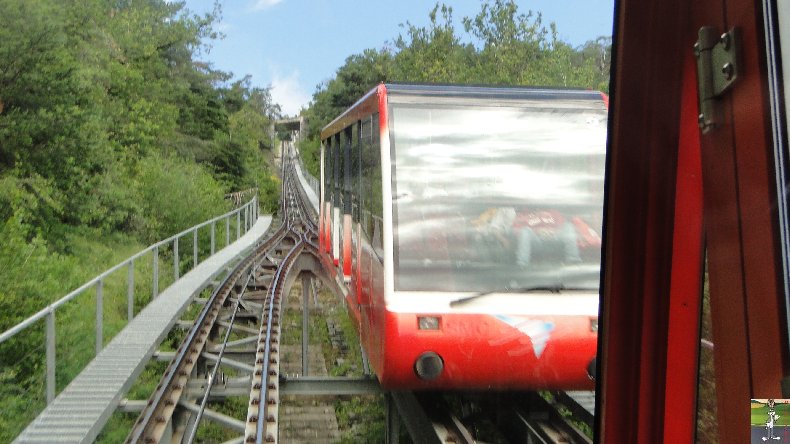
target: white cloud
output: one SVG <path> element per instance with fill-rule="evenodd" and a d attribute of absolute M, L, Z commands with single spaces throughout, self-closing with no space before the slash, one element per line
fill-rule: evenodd
<path fill-rule="evenodd" d="M 307 105 L 311 99 L 311 95 L 303 85 L 298 71 L 292 71 L 288 76 L 283 76 L 278 73 L 274 73 L 271 85 L 272 88 L 271 93 L 273 101 L 281 106 L 284 114 L 291 115 L 296 115 L 302 107 Z"/>
<path fill-rule="evenodd" d="M 255 0 L 251 8 L 252 10 L 257 11 L 263 10 L 269 8 L 278 4 L 282 2 L 282 0 Z"/>

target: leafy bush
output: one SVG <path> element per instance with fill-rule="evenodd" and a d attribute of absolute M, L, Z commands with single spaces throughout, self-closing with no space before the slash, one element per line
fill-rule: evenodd
<path fill-rule="evenodd" d="M 317 178 L 320 177 L 320 142 L 317 137 L 313 139 L 302 139 L 299 143 L 299 150 L 306 169 L 312 176 Z"/>
<path fill-rule="evenodd" d="M 224 199 L 225 191 L 219 182 L 204 168 L 191 162 L 171 156 L 152 154 L 138 163 L 139 172 L 135 183 L 142 213 L 142 231 L 138 234 L 149 243 L 166 238 L 187 228 L 209 219 L 228 210 L 229 204 Z"/>

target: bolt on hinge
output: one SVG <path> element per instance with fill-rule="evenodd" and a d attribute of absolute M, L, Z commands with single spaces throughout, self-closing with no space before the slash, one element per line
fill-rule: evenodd
<path fill-rule="evenodd" d="M 698 122 L 702 132 L 706 133 L 716 127 L 720 120 L 717 99 L 730 89 L 739 76 L 739 66 L 740 38 L 738 30 L 734 28 L 723 34 L 719 34 L 714 27 L 700 27 L 698 40 L 694 45 L 694 52 L 697 62 L 699 110 Z"/>

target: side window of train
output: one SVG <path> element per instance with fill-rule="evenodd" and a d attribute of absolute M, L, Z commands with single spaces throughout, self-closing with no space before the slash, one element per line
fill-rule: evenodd
<path fill-rule="evenodd" d="M 342 144 L 340 138 L 341 136 L 338 132 L 333 138 L 333 159 L 334 163 L 333 186 L 333 202 L 334 208 L 342 209 L 341 190 L 342 192 Z"/>
<path fill-rule="evenodd" d="M 343 214 L 353 214 L 353 203 L 354 197 L 353 186 L 354 170 L 352 162 L 353 130 L 353 124 L 344 129 L 342 133 L 343 143 L 343 169 L 342 173 L 343 179 Z"/>
<path fill-rule="evenodd" d="M 331 198 L 331 174 L 332 168 L 331 157 L 331 140 L 332 139 L 328 138 L 323 141 L 324 151 L 324 165 L 323 190 L 323 194 L 324 202 L 330 202 Z"/>
<path fill-rule="evenodd" d="M 360 140 L 361 149 L 360 150 L 361 186 L 360 196 L 361 218 L 362 229 L 368 240 L 372 240 L 372 223 L 370 203 L 370 194 L 373 187 L 372 182 L 372 174 L 373 162 L 372 164 L 373 149 L 371 145 L 372 139 L 372 125 L 370 117 L 366 117 L 361 123 Z"/>
<path fill-rule="evenodd" d="M 359 182 L 360 190 L 358 203 L 360 210 L 359 218 L 363 232 L 380 260 L 383 261 L 383 215 L 381 153 L 379 130 L 378 113 L 363 119 L 359 125 Z"/>
<path fill-rule="evenodd" d="M 383 258 L 383 212 L 382 179 L 381 148 L 380 134 L 379 114 L 377 113 L 372 116 L 372 137 L 373 167 L 372 182 L 374 185 L 371 189 L 371 208 L 373 223 L 373 231 L 372 244 L 380 259 Z"/>
<path fill-rule="evenodd" d="M 352 201 L 352 218 L 354 222 L 359 222 L 359 209 L 360 189 L 359 184 L 360 178 L 359 176 L 360 172 L 359 157 L 360 145 L 359 141 L 360 137 L 359 130 L 359 122 L 355 122 L 352 126 L 351 133 L 351 156 L 350 161 L 351 165 L 350 174 L 350 182 Z"/>

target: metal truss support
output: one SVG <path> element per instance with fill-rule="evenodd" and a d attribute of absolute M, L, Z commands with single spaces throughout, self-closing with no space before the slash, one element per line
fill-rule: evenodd
<path fill-rule="evenodd" d="M 310 294 L 311 278 L 309 273 L 302 273 L 302 280 L 303 305 L 302 328 L 302 376 L 309 376 L 309 355 L 308 351 L 309 345 L 309 335 L 310 327 L 309 317 L 310 311 Z"/>
<path fill-rule="evenodd" d="M 381 392 L 378 381 L 374 378 L 320 377 L 280 377 L 280 387 L 281 395 L 304 395 L 308 396 L 327 395 L 354 395 L 377 394 Z"/>
<path fill-rule="evenodd" d="M 203 412 L 203 417 L 209 420 L 221 425 L 226 428 L 244 433 L 246 426 L 245 422 L 206 408 Z M 191 412 L 196 413 L 200 411 L 200 406 L 191 402 L 184 401 L 180 401 L 178 405 Z"/>

